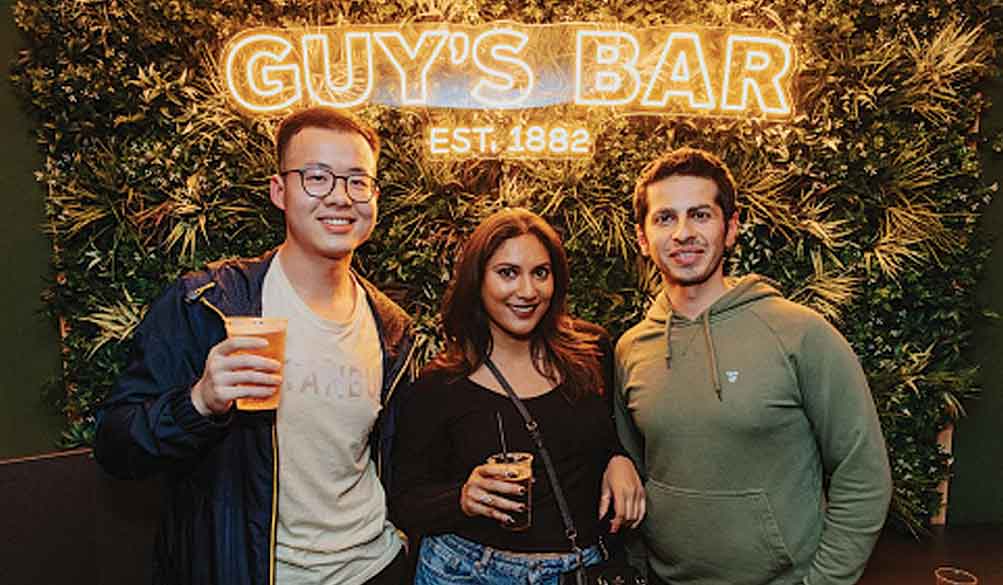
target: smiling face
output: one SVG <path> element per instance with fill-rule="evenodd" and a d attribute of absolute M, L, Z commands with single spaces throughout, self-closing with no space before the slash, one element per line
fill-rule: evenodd
<path fill-rule="evenodd" d="M 285 246 L 289 253 L 301 260 L 350 262 L 353 251 L 368 239 L 375 225 L 378 194 L 366 203 L 355 203 L 346 194 L 344 180 L 337 180 L 334 190 L 324 198 L 314 198 L 303 190 L 299 172 L 290 172 L 273 176 L 270 183 L 270 193 L 272 202 L 285 212 L 287 232 Z M 293 136 L 285 149 L 282 171 L 315 167 L 327 169 L 338 175 L 357 173 L 376 174 L 376 160 L 372 148 L 362 136 L 353 132 L 314 127 L 306 127 Z"/>
<path fill-rule="evenodd" d="M 481 300 L 489 319 L 492 337 L 497 339 L 500 334 L 521 340 L 529 337 L 548 310 L 554 293 L 554 282 L 550 256 L 545 246 L 535 235 L 525 234 L 504 241 L 487 261 L 481 286 Z"/>
<path fill-rule="evenodd" d="M 659 269 L 667 287 L 707 287 L 717 289 L 724 286 L 723 265 L 724 252 L 734 245 L 738 226 L 737 213 L 728 219 L 715 199 L 718 187 L 711 179 L 686 175 L 673 175 L 649 185 L 647 191 L 649 207 L 642 226 L 637 227 L 638 242 L 642 254 L 651 258 Z"/>

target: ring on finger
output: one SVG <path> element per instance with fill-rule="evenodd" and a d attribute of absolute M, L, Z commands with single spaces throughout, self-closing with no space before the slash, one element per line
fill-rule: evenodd
<path fill-rule="evenodd" d="M 491 495 L 487 494 L 482 498 L 482 503 L 489 506 L 491 505 L 493 499 Z"/>

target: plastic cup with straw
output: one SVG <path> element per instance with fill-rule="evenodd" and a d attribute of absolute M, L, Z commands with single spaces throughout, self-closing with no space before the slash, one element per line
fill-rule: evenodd
<path fill-rule="evenodd" d="M 511 513 L 512 523 L 502 525 L 506 529 L 514 531 L 521 531 L 529 528 L 532 521 L 532 465 L 533 457 L 532 453 L 518 452 L 509 452 L 500 412 L 496 412 L 496 419 L 502 452 L 491 456 L 486 460 L 490 464 L 501 464 L 504 468 L 508 481 L 515 483 L 523 488 L 523 493 L 513 499 L 525 505 L 523 511 Z"/>

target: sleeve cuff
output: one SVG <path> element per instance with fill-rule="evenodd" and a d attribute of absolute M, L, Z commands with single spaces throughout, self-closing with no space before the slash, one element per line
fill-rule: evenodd
<path fill-rule="evenodd" d="M 192 401 L 190 389 L 176 389 L 171 399 L 170 406 L 171 412 L 179 427 L 192 434 L 199 434 L 212 433 L 223 429 L 228 426 L 233 417 L 232 410 L 224 414 L 205 416 L 198 412 Z"/>
<path fill-rule="evenodd" d="M 622 456 L 632 460 L 630 455 L 622 444 L 618 437 L 615 442 L 611 447 L 608 459 L 609 460 L 616 456 Z"/>

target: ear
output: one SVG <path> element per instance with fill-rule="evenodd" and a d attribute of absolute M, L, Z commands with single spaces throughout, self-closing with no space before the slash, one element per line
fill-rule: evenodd
<path fill-rule="evenodd" d="M 649 242 L 644 232 L 643 225 L 641 224 L 635 224 L 635 232 L 639 249 L 642 256 L 646 257 L 650 257 L 649 248 Z"/>
<path fill-rule="evenodd" d="M 276 174 L 271 176 L 269 185 L 270 191 L 270 198 L 273 204 L 278 208 L 284 211 L 286 210 L 285 198 L 286 194 L 285 187 L 282 177 Z"/>
<path fill-rule="evenodd" d="M 726 228 L 725 245 L 727 249 L 733 248 L 736 242 L 739 225 L 738 211 L 735 211 L 726 223 L 725 228 Z"/>

